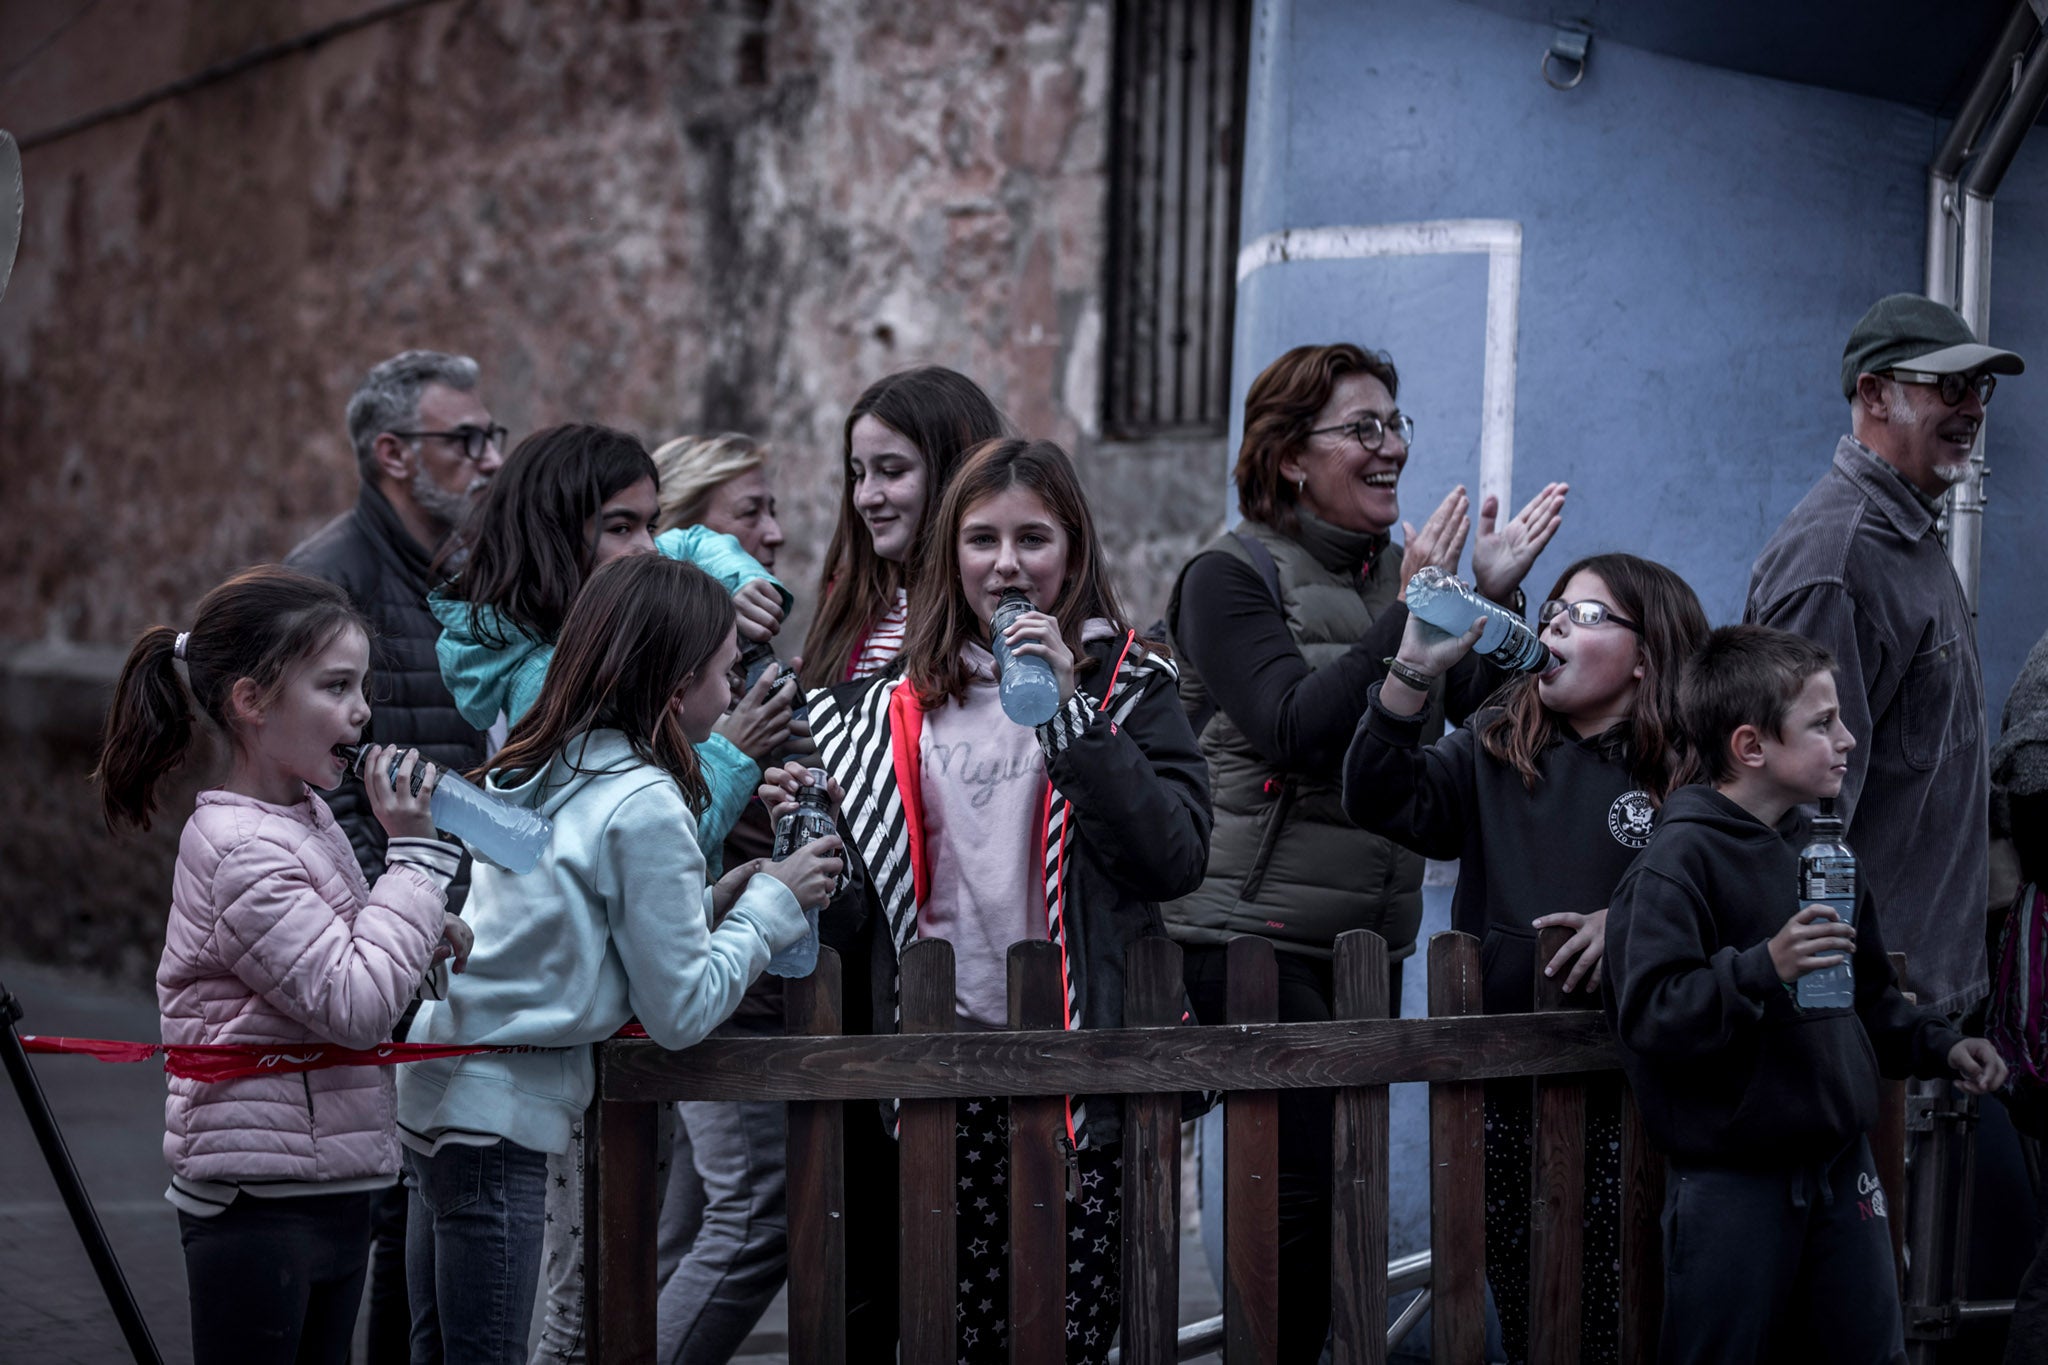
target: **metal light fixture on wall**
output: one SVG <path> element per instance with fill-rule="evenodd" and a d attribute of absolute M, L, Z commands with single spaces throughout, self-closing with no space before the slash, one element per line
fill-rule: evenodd
<path fill-rule="evenodd" d="M 1554 90 L 1567 91 L 1575 88 L 1585 79 L 1592 31 L 1590 25 L 1580 21 L 1559 23 L 1541 60 L 1540 68 L 1543 78 Z"/>

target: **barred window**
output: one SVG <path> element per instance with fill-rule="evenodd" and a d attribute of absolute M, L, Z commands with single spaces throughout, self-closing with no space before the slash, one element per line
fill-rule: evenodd
<path fill-rule="evenodd" d="M 1104 432 L 1119 439 L 1172 434 L 1221 434 L 1226 432 L 1247 57 L 1252 0 L 1118 0 L 1114 54 L 1104 396 Z"/>

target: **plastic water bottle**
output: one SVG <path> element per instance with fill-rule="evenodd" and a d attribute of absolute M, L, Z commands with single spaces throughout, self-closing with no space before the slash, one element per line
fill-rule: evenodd
<path fill-rule="evenodd" d="M 771 644 L 765 641 L 749 641 L 742 647 L 738 661 L 744 677 L 743 690 L 750 691 L 764 673 L 769 673 L 776 688 L 795 682 L 795 674 L 777 656 Z M 799 690 L 792 708 L 792 718 L 807 719 L 808 709 Z"/>
<path fill-rule="evenodd" d="M 772 645 L 765 641 L 749 641 L 742 648 L 737 663 L 743 675 L 742 691 L 750 692 L 765 673 L 771 679 L 771 693 L 787 688 L 793 690 L 792 721 L 808 721 L 808 707 L 796 674 L 775 653 Z M 801 750 L 786 750 L 770 757 L 767 764 L 779 767 L 793 757 L 804 757 L 814 755 L 814 749 L 808 747 Z"/>
<path fill-rule="evenodd" d="M 1801 910 L 1813 904 L 1828 908 L 1843 924 L 1854 924 L 1858 872 L 1856 857 L 1843 841 L 1843 823 L 1834 813 L 1832 800 L 1823 800 L 1809 843 L 1801 850 L 1799 862 L 1799 887 Z M 1851 961 L 1846 959 L 1837 965 L 1816 969 L 1801 976 L 1796 985 L 1796 1001 L 1801 1008 L 1812 1009 L 1853 1007 L 1854 981 Z"/>
<path fill-rule="evenodd" d="M 1540 673 L 1551 667 L 1555 659 L 1539 639 L 1537 633 L 1512 612 L 1480 596 L 1461 581 L 1434 565 L 1419 571 L 1408 583 L 1405 598 L 1410 613 L 1452 636 L 1462 636 L 1479 616 L 1486 616 L 1487 624 L 1474 648 L 1477 653 L 1508 669 Z"/>
<path fill-rule="evenodd" d="M 806 845 L 838 832 L 830 806 L 827 772 L 812 767 L 806 770 L 806 782 L 799 795 L 796 809 L 783 815 L 777 822 L 771 860 L 781 862 Z M 805 906 L 804 913 L 808 923 L 808 934 L 796 943 L 772 956 L 765 969 L 770 973 L 782 977 L 806 977 L 815 969 L 820 944 L 818 923 L 822 906 Z"/>
<path fill-rule="evenodd" d="M 539 812 L 512 804 L 477 787 L 453 771 L 443 770 L 431 797 L 430 816 L 436 828 L 465 842 L 474 854 L 516 875 L 531 872 L 552 835 L 552 822 Z M 341 746 L 340 750 L 351 771 L 359 772 L 367 746 Z M 425 776 L 423 762 L 416 764 L 409 785 L 416 795 Z M 394 755 L 386 780 L 394 782 L 405 752 L 402 748 Z"/>
<path fill-rule="evenodd" d="M 1006 715 L 1017 724 L 1034 727 L 1050 720 L 1060 706 L 1059 688 L 1049 661 L 1039 656 L 1014 654 L 1004 639 L 1005 631 L 1021 614 L 1035 609 L 1020 589 L 1011 588 L 1003 593 L 991 620 L 992 649 L 997 661 L 1000 681 L 1000 703 Z"/>

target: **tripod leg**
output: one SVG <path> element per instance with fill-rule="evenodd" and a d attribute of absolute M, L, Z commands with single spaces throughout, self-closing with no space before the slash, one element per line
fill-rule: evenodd
<path fill-rule="evenodd" d="M 161 1365 L 162 1360 L 80 1177 L 14 1025 L 23 1015 L 17 1000 L 0 983 L 0 1055 L 68 1211 L 137 1365 Z"/>

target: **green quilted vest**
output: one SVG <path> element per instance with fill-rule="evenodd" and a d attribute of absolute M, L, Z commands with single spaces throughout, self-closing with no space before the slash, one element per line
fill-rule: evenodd
<path fill-rule="evenodd" d="M 1340 751 L 1328 754 L 1324 777 L 1285 772 L 1258 755 L 1232 720 L 1219 710 L 1212 713 L 1198 738 L 1211 770 L 1214 822 L 1206 878 L 1196 892 L 1162 907 L 1170 936 L 1185 943 L 1219 944 L 1238 932 L 1267 936 L 1279 950 L 1328 957 L 1335 935 L 1357 927 L 1380 933 L 1396 961 L 1412 952 L 1421 917 L 1423 858 L 1351 823 L 1340 808 Z M 1371 574 L 1358 578 L 1331 571 L 1299 542 L 1260 523 L 1245 521 L 1237 532 L 1254 536 L 1272 552 L 1287 627 L 1311 671 L 1342 657 L 1397 596 L 1398 552 L 1389 544 L 1373 558 Z M 1182 653 L 1181 690 L 1191 715 L 1209 709 L 1206 687 Z M 1237 534 L 1225 533 L 1199 553 L 1220 551 L 1258 568 Z M 1181 607 L 1178 581 L 1166 616 L 1170 627 L 1177 626 Z M 1435 734 L 1439 702 L 1433 698 L 1426 734 Z"/>

